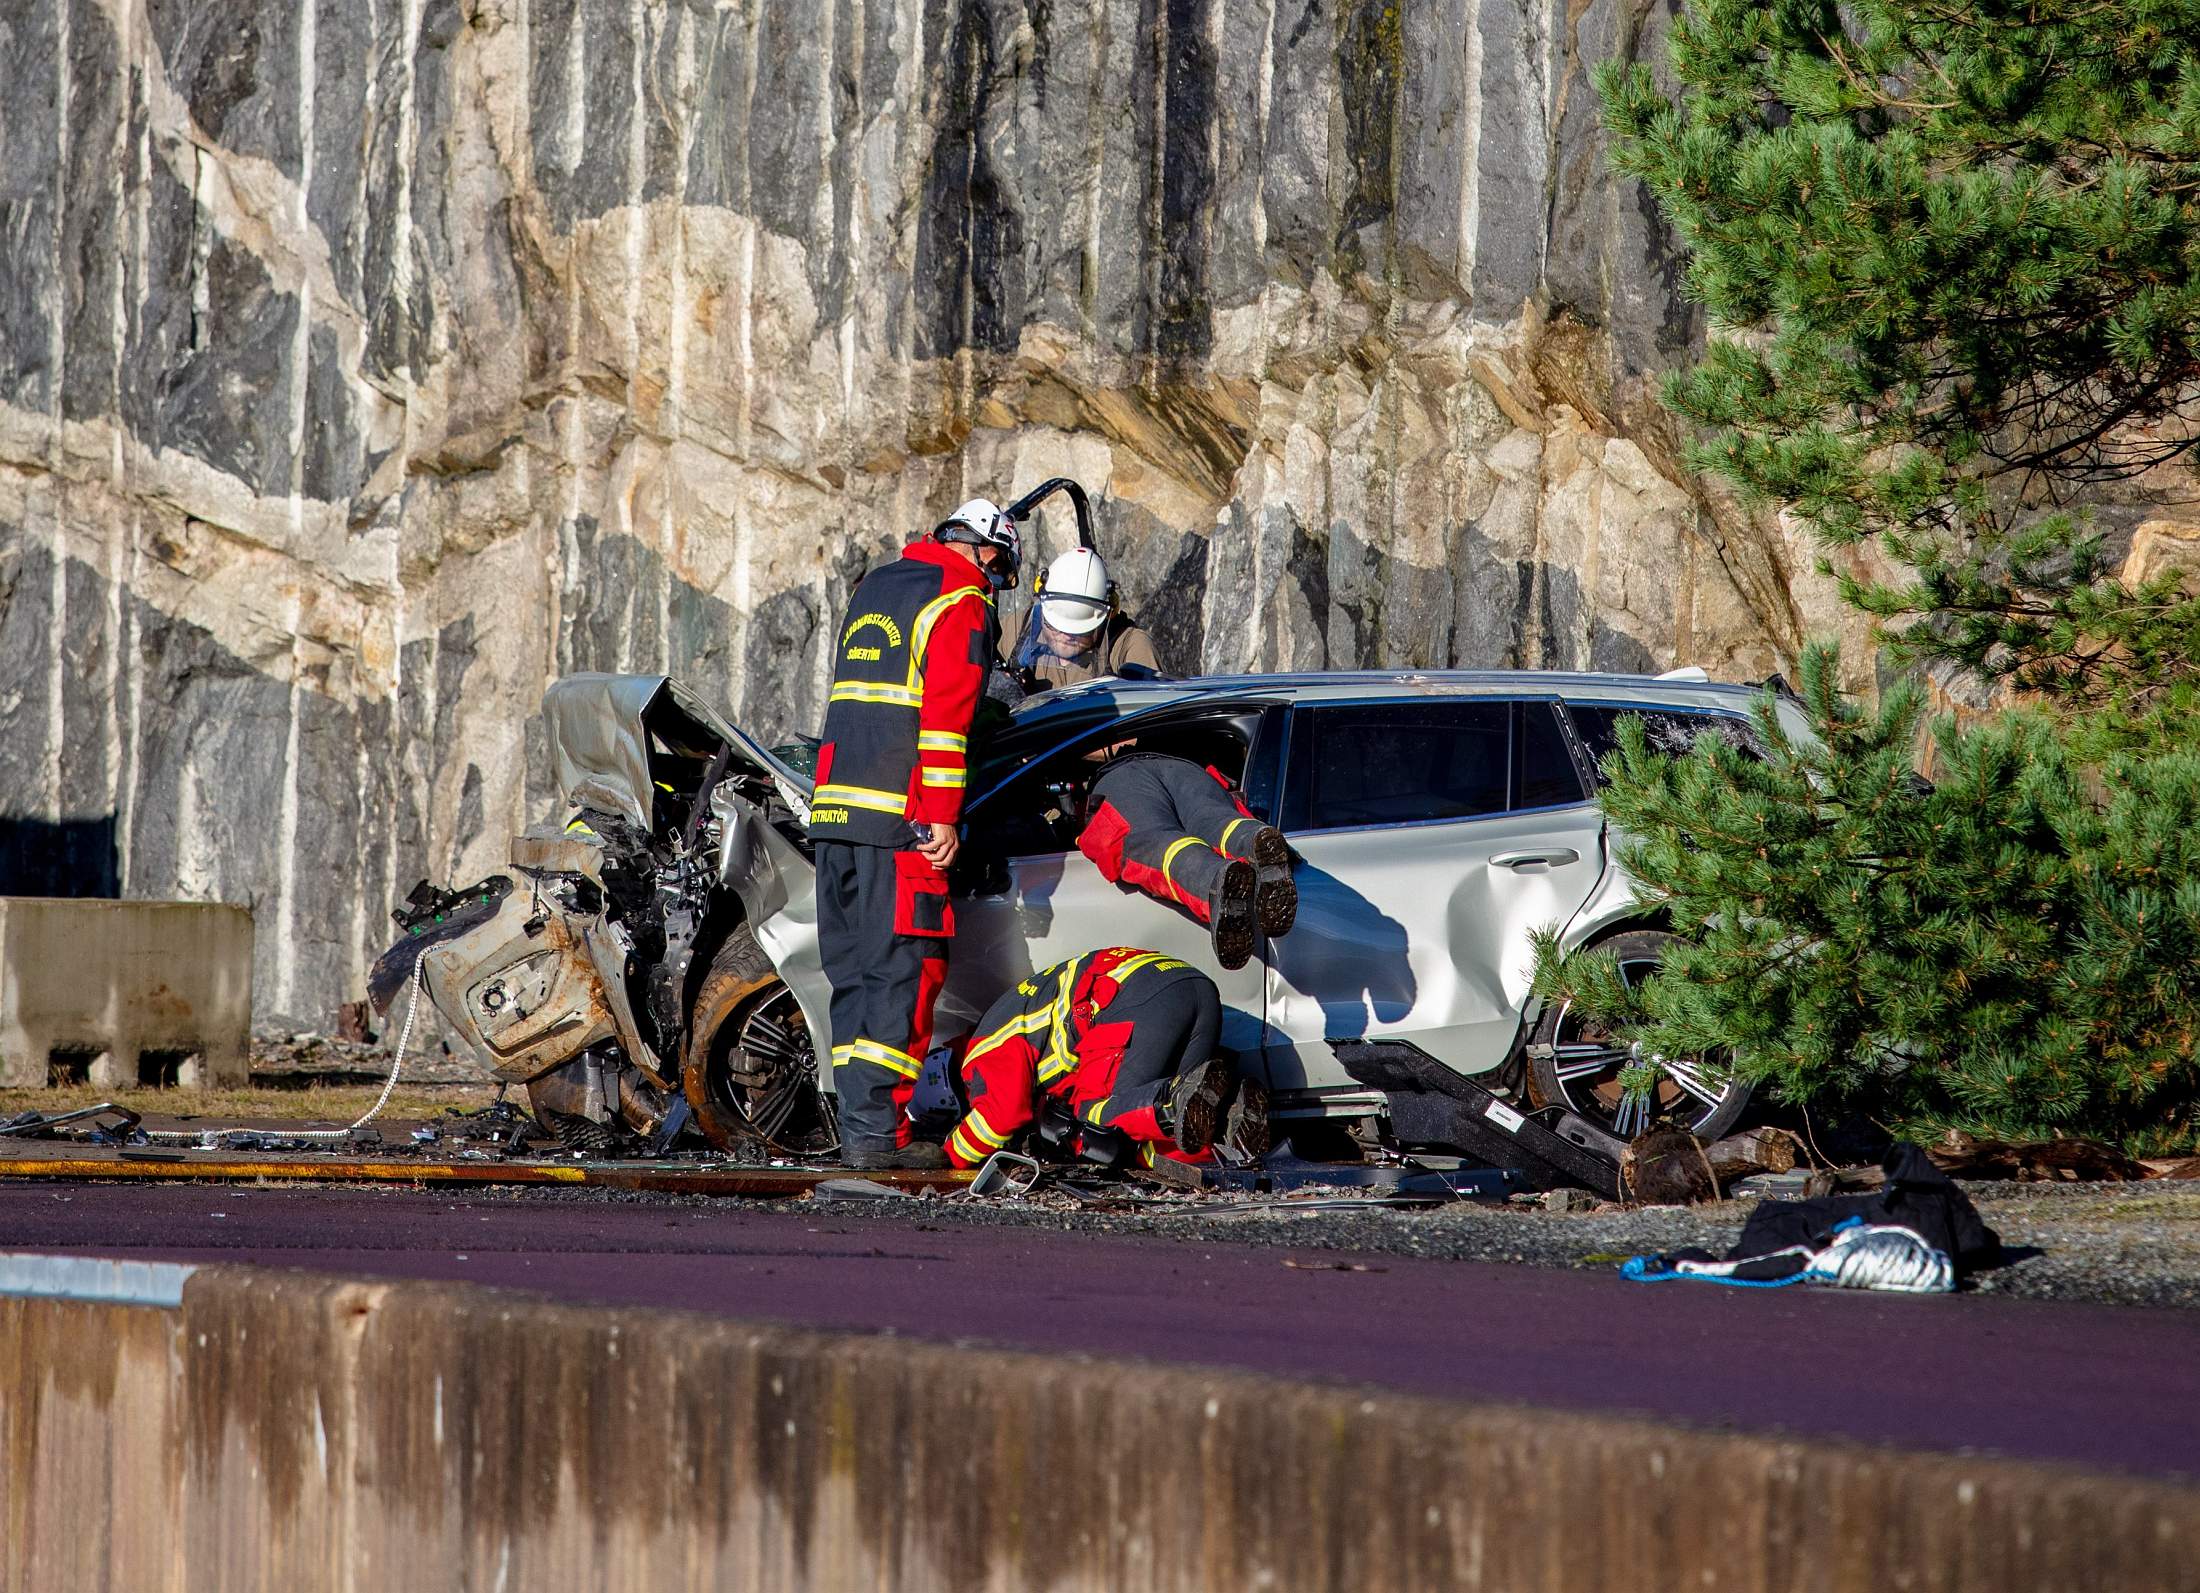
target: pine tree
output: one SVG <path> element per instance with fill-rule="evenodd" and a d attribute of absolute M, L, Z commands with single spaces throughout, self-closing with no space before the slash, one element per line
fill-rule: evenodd
<path fill-rule="evenodd" d="M 1538 990 L 1571 998 L 1653 1059 L 1622 1077 L 1631 1089 L 1647 1088 L 1659 1056 L 1722 1059 L 1785 1100 L 1860 1102 L 1913 1130 L 1955 1126 L 2020 1139 L 2060 1132 L 2099 1135 L 2145 1150 L 2195 1142 L 2200 1128 L 2200 752 L 2119 753 L 2097 771 L 2079 764 L 2047 717 L 2020 712 L 1968 727 L 1944 718 L 1932 726 L 1941 760 L 1935 783 L 1915 776 L 1910 757 L 1925 710 L 1919 690 L 1899 683 L 1868 710 L 1840 695 L 1836 655 L 1822 646 L 1806 652 L 1800 676 L 1808 734 L 1793 733 L 1769 692 L 1756 706 L 1752 743 L 1706 735 L 1681 754 L 1651 748 L 1638 722 L 1622 721 L 1602 801 L 1647 906 L 1689 932 L 1652 978 L 1629 988 L 1603 954 L 1558 955 L 1553 934 L 1540 937 Z"/>
<path fill-rule="evenodd" d="M 2118 580 L 2085 504 L 2106 485 L 2187 457 L 2200 434 L 2200 0 L 1689 0 L 1670 47 L 1680 93 L 1669 99 L 1646 66 L 1607 66 L 1597 78 L 1618 168 L 1646 183 L 1691 250 L 1688 284 L 1711 314 L 1715 333 L 1700 363 L 1671 377 L 1666 402 L 1704 430 L 1690 461 L 1756 501 L 1783 505 L 1834 547 L 1874 536 L 1911 575 L 1896 585 L 1847 584 L 1848 597 L 1890 624 L 1902 653 L 1952 662 L 2079 707 L 2113 702 L 2149 708 L 2200 679 L 2200 600 L 2172 574 L 2129 588 Z"/>

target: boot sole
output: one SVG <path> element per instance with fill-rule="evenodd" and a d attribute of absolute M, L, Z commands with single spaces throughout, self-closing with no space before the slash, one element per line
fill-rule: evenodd
<path fill-rule="evenodd" d="M 1272 938 L 1286 933 L 1294 926 L 1298 905 L 1298 894 L 1292 871 L 1292 860 L 1288 845 L 1282 833 L 1265 825 L 1256 833 L 1252 850 L 1256 873 L 1256 907 L 1261 933 Z"/>
<path fill-rule="evenodd" d="M 1223 969 L 1233 971 L 1243 967 L 1250 960 L 1255 940 L 1256 918 L 1255 908 L 1256 872 L 1251 862 L 1232 861 L 1225 870 L 1212 913 L 1211 938 L 1218 961 Z"/>
<path fill-rule="evenodd" d="M 1272 1147 L 1268 1090 L 1261 1084 L 1251 1079 L 1241 1083 L 1225 1117 L 1223 1143 L 1252 1161 L 1258 1162 L 1267 1156 Z"/>
<path fill-rule="evenodd" d="M 1200 1065 L 1201 1076 L 1178 1110 L 1173 1136 L 1178 1148 L 1189 1155 L 1209 1149 L 1214 1144 L 1223 1121 L 1223 1107 L 1231 1082 L 1230 1072 L 1224 1063 L 1211 1060 Z"/>

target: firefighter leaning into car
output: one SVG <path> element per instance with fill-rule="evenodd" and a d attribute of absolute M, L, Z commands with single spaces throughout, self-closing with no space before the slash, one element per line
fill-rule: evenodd
<path fill-rule="evenodd" d="M 1106 879 L 1179 907 L 1209 929 L 1218 962 L 1226 971 L 1242 967 L 1252 954 L 1255 927 L 1270 938 L 1286 933 L 1296 920 L 1297 898 L 1290 851 L 1282 834 L 1254 817 L 1221 772 L 1183 758 L 1130 750 L 1114 756 L 1094 778 L 1086 804 L 1086 821 L 1076 843 Z"/>
<path fill-rule="evenodd" d="M 832 991 L 830 1019 L 844 1158 L 856 1168 L 941 1166 L 939 1146 L 911 1143 L 907 1107 L 930 1040 L 933 1006 L 944 977 L 952 920 L 945 873 L 957 852 L 970 726 L 998 641 L 993 592 L 1014 586 L 1021 548 L 1015 524 L 990 502 L 972 499 L 894 561 L 868 572 L 856 587 L 835 644 L 835 671 L 819 748 L 809 829 L 815 845 L 820 954 Z"/>
<path fill-rule="evenodd" d="M 1140 1161 L 1206 1162 L 1218 1140 L 1255 1159 L 1267 1152 L 1266 1091 L 1255 1081 L 1237 1082 L 1230 1064 L 1214 1056 L 1222 1009 L 1214 981 L 1182 961 L 1135 948 L 1115 947 L 1086 953 L 1031 976 L 997 1000 L 981 1019 L 962 1054 L 960 1071 L 969 1110 L 946 1139 L 946 1155 L 955 1166 L 976 1167 L 1037 1119 L 1041 1096 L 1054 1097 L 1069 1108 L 1088 1159 L 1112 1159 L 1111 1148 L 1127 1140 Z"/>
<path fill-rule="evenodd" d="M 1115 586 L 1101 557 L 1090 548 L 1078 547 L 1055 558 L 1037 582 L 1022 634 L 1005 660 L 1023 691 L 1036 693 L 1102 677 L 1157 678 L 1163 673 L 1150 635 L 1119 609 Z"/>

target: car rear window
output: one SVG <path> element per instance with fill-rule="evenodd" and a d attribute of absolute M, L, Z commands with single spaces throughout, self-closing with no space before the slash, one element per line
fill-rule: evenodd
<path fill-rule="evenodd" d="M 1712 733 L 1753 754 L 1759 751 L 1756 733 L 1747 720 L 1732 714 L 1639 706 L 1569 702 L 1566 710 L 1593 762 L 1601 769 L 1602 761 L 1617 745 L 1617 726 L 1628 717 L 1642 720 L 1650 749 L 1678 756 L 1690 751 L 1701 736 Z"/>
<path fill-rule="evenodd" d="M 1335 705 L 1303 710 L 1294 720 L 1286 828 L 1318 829 L 1462 819 L 1506 810 L 1511 762 L 1511 703 L 1475 701 Z"/>

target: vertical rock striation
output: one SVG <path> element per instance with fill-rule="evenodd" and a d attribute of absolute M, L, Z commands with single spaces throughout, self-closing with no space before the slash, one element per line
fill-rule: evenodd
<path fill-rule="evenodd" d="M 1588 68 L 1653 48 L 1666 13 L 1619 0 L 381 0 L 51 0 L 0 24 L 0 825 L 90 828 L 122 893 L 244 901 L 259 911 L 261 1016 L 324 1021 L 385 937 L 383 909 L 419 875 L 475 877 L 549 797 L 534 707 L 545 680 L 575 669 L 674 670 L 769 735 L 815 726 L 832 618 L 860 568 L 959 500 L 1070 473 L 1092 488 L 1120 580 L 1178 668 L 1511 665 L 1764 673 L 1831 604 L 1776 530 L 1723 511 L 1683 478 L 1652 384 L 1700 333 L 1649 201 L 1602 171 Z"/>

